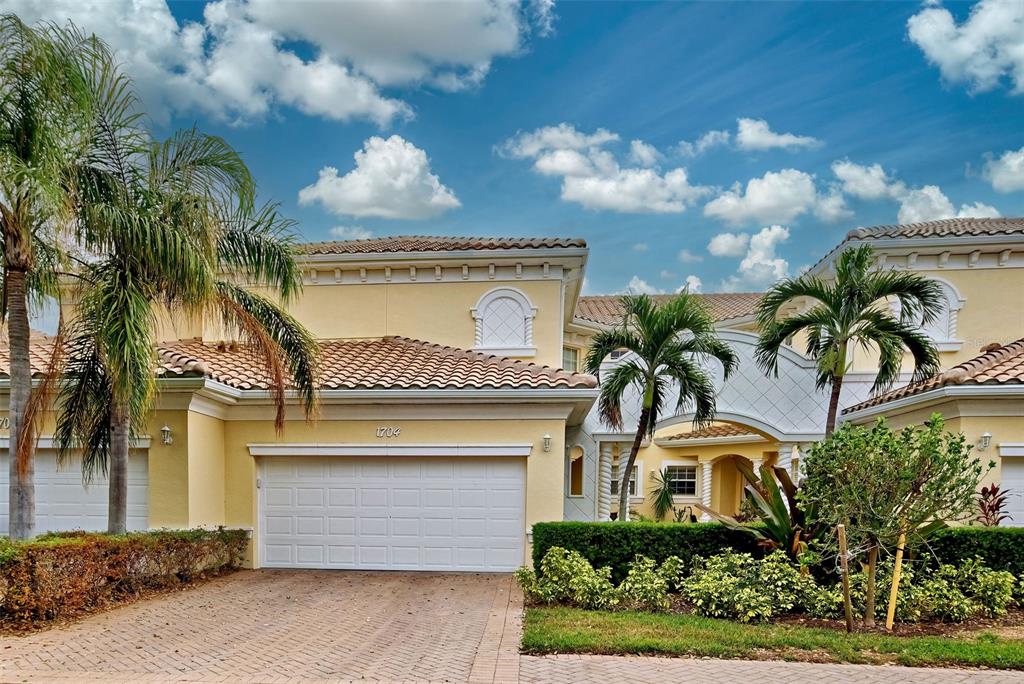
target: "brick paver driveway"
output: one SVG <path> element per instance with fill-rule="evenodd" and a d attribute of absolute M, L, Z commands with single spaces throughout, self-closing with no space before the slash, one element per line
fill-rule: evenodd
<path fill-rule="evenodd" d="M 864 684 L 880 682 L 922 682 L 1000 684 L 1024 681 L 1023 673 L 793 663 L 601 656 L 518 656 L 522 599 L 508 575 L 310 571 L 259 571 L 236 573 L 183 592 L 137 603 L 66 626 L 24 637 L 0 637 L 0 681 L 108 681 L 131 682 L 222 681 L 282 682 L 395 681 L 566 683 L 583 682 L 737 682 L 780 681 L 815 684 L 825 681 Z"/>

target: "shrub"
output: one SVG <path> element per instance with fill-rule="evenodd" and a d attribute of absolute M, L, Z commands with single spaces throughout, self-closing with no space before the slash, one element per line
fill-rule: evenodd
<path fill-rule="evenodd" d="M 623 608 L 643 611 L 656 612 L 667 610 L 670 604 L 668 597 L 668 581 L 665 575 L 658 568 L 655 560 L 639 555 L 630 566 L 626 577 L 617 589 L 620 603 Z"/>
<path fill-rule="evenodd" d="M 978 557 L 985 566 L 994 570 L 1006 570 L 1017 576 L 1024 576 L 1024 528 L 984 527 L 973 526 L 949 528 L 941 531 L 929 539 L 927 546 L 917 550 L 917 555 L 926 560 L 933 556 L 940 563 L 956 565 Z"/>
<path fill-rule="evenodd" d="M 104 535 L 79 532 L 44 535 L 28 542 L 0 544 L 0 617 L 15 620 L 51 619 L 84 611 L 108 601 L 135 594 L 144 589 L 165 587 L 236 566 L 249 543 L 246 531 L 221 529 L 216 531 L 193 530 Z"/>
<path fill-rule="evenodd" d="M 783 552 L 777 551 L 760 561 L 749 554 L 728 552 L 696 561 L 691 575 L 682 581 L 682 595 L 701 615 L 735 619 L 741 622 L 763 621 L 803 605 L 807 596 L 812 595 L 813 580 L 800 574 Z"/>
<path fill-rule="evenodd" d="M 677 593 L 680 591 L 682 581 L 688 574 L 689 569 L 681 558 L 673 555 L 665 559 L 659 569 L 659 572 L 665 580 L 669 591 Z"/>
<path fill-rule="evenodd" d="M 914 583 L 915 571 L 909 563 L 905 563 L 902 567 L 895 617 L 898 622 L 917 622 L 922 616 L 924 601 L 920 588 Z M 807 610 L 813 617 L 838 619 L 844 616 L 843 598 L 841 584 L 837 582 L 816 587 L 807 601 Z M 876 602 L 875 611 L 876 620 L 884 618 L 888 607 L 888 593 L 892 583 L 893 562 L 889 560 L 879 564 L 877 581 L 883 600 Z M 863 570 L 850 574 L 850 588 L 852 609 L 855 618 L 862 616 L 864 611 L 867 581 L 867 574 Z"/>
<path fill-rule="evenodd" d="M 551 547 L 559 547 L 577 551 L 596 567 L 609 567 L 614 581 L 621 582 L 627 574 L 629 565 L 639 554 L 661 563 L 671 556 L 678 556 L 687 567 L 698 557 L 709 557 L 727 548 L 759 556 L 763 555 L 755 537 L 748 532 L 731 529 L 718 523 L 699 523 L 695 524 L 628 522 L 605 523 L 591 522 L 550 522 L 534 524 L 533 529 L 533 560 L 535 568 L 539 568 L 541 560 Z"/>
<path fill-rule="evenodd" d="M 590 609 L 603 609 L 613 607 L 619 599 L 610 579 L 610 568 L 596 570 L 580 553 L 553 546 L 540 562 L 541 572 L 539 576 L 528 568 L 520 568 L 516 573 L 516 578 L 529 601 L 548 604 L 563 603 Z"/>

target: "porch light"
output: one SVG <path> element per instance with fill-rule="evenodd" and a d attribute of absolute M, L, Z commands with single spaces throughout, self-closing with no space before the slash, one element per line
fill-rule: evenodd
<path fill-rule="evenodd" d="M 542 439 L 543 443 L 543 451 L 548 453 L 551 449 L 552 438 L 550 434 L 545 434 Z"/>
<path fill-rule="evenodd" d="M 979 450 L 983 451 L 987 449 L 991 444 L 992 436 L 990 432 L 985 432 L 980 436 L 979 445 Z"/>
<path fill-rule="evenodd" d="M 171 428 L 165 424 L 160 430 L 163 445 L 169 445 L 173 443 L 173 439 L 172 432 Z"/>

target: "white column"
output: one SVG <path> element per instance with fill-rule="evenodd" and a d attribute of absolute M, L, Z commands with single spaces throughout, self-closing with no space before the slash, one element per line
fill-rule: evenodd
<path fill-rule="evenodd" d="M 601 442 L 599 446 L 598 479 L 598 492 L 597 517 L 599 521 L 610 521 L 612 465 L 613 457 L 613 446 L 611 442 Z"/>
<path fill-rule="evenodd" d="M 760 470 L 763 463 L 763 459 L 759 458 L 751 458 L 751 465 L 755 475 L 759 479 L 760 477 Z"/>
<path fill-rule="evenodd" d="M 793 478 L 793 452 L 796 447 L 796 443 L 782 443 L 779 445 L 778 456 L 776 466 L 786 471 L 792 480 Z"/>
<path fill-rule="evenodd" d="M 711 494 L 712 490 L 711 485 L 713 464 L 710 462 L 704 462 L 702 465 L 701 493 L 702 505 L 707 508 L 711 508 Z M 705 523 L 711 520 L 710 516 L 703 511 L 699 519 Z"/>

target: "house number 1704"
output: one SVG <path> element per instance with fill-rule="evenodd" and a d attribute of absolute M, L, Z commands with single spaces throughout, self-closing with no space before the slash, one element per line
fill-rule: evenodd
<path fill-rule="evenodd" d="M 401 427 L 381 426 L 376 428 L 376 438 L 387 438 L 398 437 L 401 433 Z"/>

